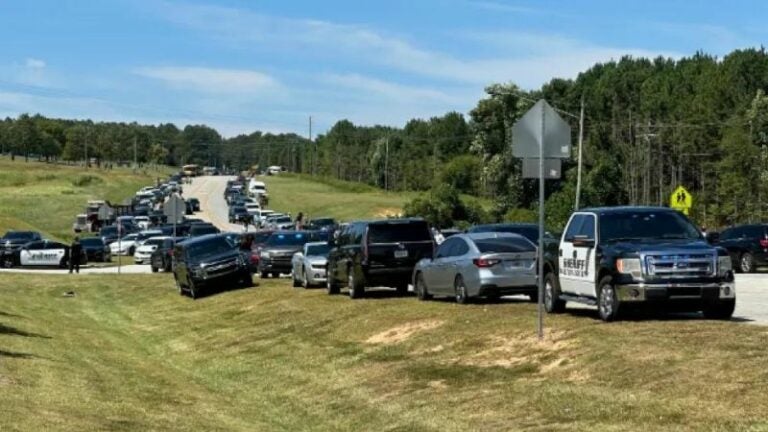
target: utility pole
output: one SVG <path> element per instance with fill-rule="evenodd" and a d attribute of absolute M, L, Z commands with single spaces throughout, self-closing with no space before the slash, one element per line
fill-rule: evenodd
<path fill-rule="evenodd" d="M 576 191 L 575 206 L 574 210 L 578 211 L 580 207 L 581 177 L 582 179 L 582 153 L 583 143 L 584 121 L 584 99 L 582 95 L 581 101 L 579 123 L 578 151 L 577 181 L 576 187 Z"/>
<path fill-rule="evenodd" d="M 388 191 L 388 160 L 389 138 L 386 138 L 385 145 L 385 168 L 384 175 L 385 191 Z"/>
<path fill-rule="evenodd" d="M 316 175 L 317 154 L 317 150 L 316 146 L 313 142 L 312 129 L 312 117 L 310 114 L 309 119 L 309 127 L 308 136 L 310 144 L 310 155 L 311 169 L 310 171 L 312 175 Z"/>
<path fill-rule="evenodd" d="M 85 164 L 86 170 L 89 166 L 88 148 L 88 144 L 90 133 L 90 128 L 86 129 L 86 137 L 84 143 L 84 148 Z"/>
<path fill-rule="evenodd" d="M 133 140 L 134 156 L 134 164 L 133 169 L 134 173 L 135 173 L 138 167 L 137 162 L 137 138 L 135 135 Z"/>

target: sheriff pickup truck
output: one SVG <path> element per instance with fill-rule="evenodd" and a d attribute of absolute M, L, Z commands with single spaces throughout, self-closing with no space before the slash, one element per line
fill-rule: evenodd
<path fill-rule="evenodd" d="M 548 313 L 563 313 L 567 301 L 596 305 L 601 319 L 608 322 L 619 318 L 622 312 L 633 307 L 644 306 L 661 311 L 701 311 L 708 319 L 730 319 L 735 308 L 736 294 L 731 260 L 726 250 L 708 244 L 696 226 L 682 214 L 669 208 L 645 207 L 614 207 L 581 210 L 572 214 L 560 241 L 556 268 L 545 274 L 544 304 Z"/>

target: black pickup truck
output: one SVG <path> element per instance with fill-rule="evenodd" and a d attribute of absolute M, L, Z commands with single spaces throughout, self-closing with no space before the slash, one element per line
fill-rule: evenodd
<path fill-rule="evenodd" d="M 597 305 L 600 318 L 606 322 L 620 318 L 620 313 L 634 306 L 646 306 L 662 311 L 701 311 L 707 319 L 730 319 L 734 311 L 736 298 L 731 258 L 725 249 L 708 244 L 696 226 L 682 214 L 669 208 L 644 207 L 587 208 L 572 215 L 561 238 L 556 271 L 547 272 L 545 276 L 544 305 L 549 313 L 564 312 L 566 300 Z"/>

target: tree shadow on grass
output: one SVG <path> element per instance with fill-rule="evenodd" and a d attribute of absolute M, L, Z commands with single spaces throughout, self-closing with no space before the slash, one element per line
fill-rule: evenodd
<path fill-rule="evenodd" d="M 12 358 L 27 359 L 38 358 L 38 356 L 32 355 L 34 354 L 24 353 L 19 353 L 2 350 L 0 350 L 0 358 L 5 357 Z"/>
<path fill-rule="evenodd" d="M 41 338 L 50 339 L 50 336 L 43 335 L 35 333 L 29 332 L 24 331 L 13 327 L 7 326 L 1 323 L 0 324 L 0 335 L 11 335 L 27 337 L 36 337 Z"/>

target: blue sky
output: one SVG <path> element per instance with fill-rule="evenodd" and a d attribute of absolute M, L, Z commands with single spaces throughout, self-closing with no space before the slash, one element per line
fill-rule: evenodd
<path fill-rule="evenodd" d="M 357 123 L 401 125 L 412 117 L 427 118 L 453 110 L 466 113 L 482 95 L 483 87 L 493 82 L 514 82 L 526 89 L 536 88 L 553 77 L 572 78 L 592 64 L 625 55 L 682 57 L 698 50 L 721 56 L 736 48 L 760 46 L 768 34 L 763 22 L 768 15 L 768 2 L 668 0 L 614 1 L 392 0 L 385 1 L 101 0 L 0 1 L 0 116 L 15 116 L 26 111 L 57 117 L 149 123 L 209 124 L 228 136 L 260 130 L 306 134 L 308 115 L 313 115 L 317 132 L 322 132 L 344 117 Z"/>

